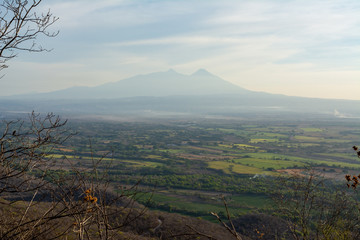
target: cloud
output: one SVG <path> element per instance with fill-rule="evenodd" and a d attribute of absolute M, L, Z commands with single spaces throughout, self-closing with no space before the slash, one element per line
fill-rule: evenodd
<path fill-rule="evenodd" d="M 120 6 L 125 2 L 120 0 L 118 1 L 114 0 L 92 1 L 79 0 L 75 1 L 62 1 L 53 1 L 51 4 L 49 1 L 46 5 L 42 5 L 43 11 L 50 8 L 54 15 L 58 16 L 60 19 L 61 28 L 68 28 L 77 29 L 77 28 L 94 26 L 94 23 L 98 23 L 103 22 L 106 18 L 102 18 L 107 9 Z"/>
<path fill-rule="evenodd" d="M 174 37 L 157 38 L 151 39 L 147 39 L 134 41 L 130 41 L 114 43 L 109 44 L 109 46 L 119 46 L 121 47 L 126 46 L 149 45 L 162 45 L 167 44 L 165 45 L 171 44 L 169 45 L 180 44 L 194 45 L 211 44 L 231 44 L 243 42 L 245 40 L 238 38 L 224 38 L 216 37 L 196 36 L 172 36 Z"/>
<path fill-rule="evenodd" d="M 60 29 L 60 35 L 54 39 L 47 39 L 44 45 L 55 50 L 49 54 L 32 55 L 22 54 L 13 63 L 20 60 L 19 67 L 11 66 L 2 82 L 8 84 L 23 83 L 22 76 L 33 79 L 34 85 L 23 89 L 50 89 L 76 85 L 90 85 L 119 80 L 133 75 L 166 70 L 170 67 L 185 73 L 190 73 L 200 68 L 205 68 L 225 79 L 252 89 L 267 91 L 295 93 L 305 95 L 317 91 L 321 93 L 320 84 L 336 89 L 342 89 L 346 86 L 352 92 L 354 79 L 359 79 L 360 65 L 360 1 L 354 0 L 290 0 L 286 1 L 272 0 L 253 1 L 249 0 L 201 1 L 163 1 L 159 0 L 149 1 L 114 0 L 93 1 L 83 0 L 53 0 L 42 3 L 43 9 L 50 8 L 61 20 L 53 27 Z M 46 72 L 45 76 L 38 73 L 39 69 Z M 331 78 L 331 83 L 323 80 Z M 303 87 L 306 82 L 307 89 Z M 20 70 L 20 66 L 26 70 Z"/>
<path fill-rule="evenodd" d="M 59 16 L 62 28 L 78 29 L 81 28 L 93 29 L 95 32 L 99 27 L 106 28 L 110 28 L 115 29 L 119 27 L 125 27 L 143 25 L 147 25 L 155 22 L 159 22 L 163 23 L 164 19 L 175 17 L 188 14 L 194 11 L 193 8 L 194 3 L 190 2 L 179 3 L 162 1 L 143 1 L 141 2 L 129 0 L 105 0 L 99 1 L 77 0 L 58 0 L 43 6 L 43 9 L 52 9 L 55 15 Z"/>

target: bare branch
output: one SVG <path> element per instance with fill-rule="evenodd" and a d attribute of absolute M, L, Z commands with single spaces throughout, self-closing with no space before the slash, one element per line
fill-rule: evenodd
<path fill-rule="evenodd" d="M 48 30 L 58 19 L 49 10 L 45 13 L 38 14 L 35 9 L 41 2 L 41 0 L 35 0 L 31 1 L 25 0 L 4 0 L 0 5 L 0 70 L 8 67 L 6 63 L 9 60 L 17 56 L 18 51 L 40 52 L 49 51 L 36 42 L 37 37 L 41 35 L 48 37 L 54 37 L 58 35 L 58 31 L 53 32 Z"/>
<path fill-rule="evenodd" d="M 221 198 L 223 201 L 224 206 L 226 211 L 227 217 L 228 220 L 231 226 L 231 228 L 223 221 L 217 213 L 211 212 L 212 215 L 217 218 L 217 219 L 226 229 L 228 231 L 238 240 L 242 240 L 241 236 L 238 233 L 235 228 L 231 219 L 227 204 L 227 203 L 224 196 L 221 196 Z"/>

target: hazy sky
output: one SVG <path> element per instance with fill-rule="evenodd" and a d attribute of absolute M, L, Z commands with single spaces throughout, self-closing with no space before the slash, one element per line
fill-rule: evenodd
<path fill-rule="evenodd" d="M 0 79 L 0 95 L 5 95 L 56 90 L 74 86 L 93 86 L 108 82 L 116 81 L 135 75 L 167 70 L 171 68 L 181 73 L 191 74 L 201 67 L 224 79 L 247 89 L 289 95 L 326 98 L 360 99 L 360 0 L 354 0 L 247 0 L 224 0 L 220 1 L 200 0 L 162 0 L 125 0 L 43 0 L 41 8 L 45 10 L 49 8 L 60 19 L 52 29 L 61 31 L 57 38 L 49 39 L 38 39 L 44 47 L 53 48 L 53 52 L 36 54 L 20 53 L 18 57 L 9 63 L 10 67 L 1 73 L 6 75 Z"/>

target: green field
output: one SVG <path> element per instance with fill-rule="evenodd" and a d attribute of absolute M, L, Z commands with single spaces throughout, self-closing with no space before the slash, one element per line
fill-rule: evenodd
<path fill-rule="evenodd" d="M 200 192 L 192 192 L 192 194 L 186 196 L 167 191 L 162 191 L 158 192 L 141 195 L 138 199 L 138 201 L 153 208 L 163 210 L 185 214 L 195 214 L 200 217 L 206 218 L 211 216 L 210 212 L 222 213 L 224 215 L 226 214 L 226 210 L 224 206 L 223 199 L 218 195 L 214 195 L 204 194 Z M 271 207 L 271 200 L 264 195 L 258 194 L 238 194 L 236 195 L 226 195 L 225 200 L 228 206 L 228 209 L 232 216 L 240 215 L 257 209 L 265 209 Z M 217 221 L 214 217 L 212 220 Z"/>
<path fill-rule="evenodd" d="M 156 192 L 151 200 L 151 208 L 207 218 L 210 211 L 223 211 L 223 204 L 214 196 L 224 194 L 228 197 L 231 210 L 235 215 L 267 207 L 268 194 L 277 176 L 295 169 L 299 174 L 309 168 L 313 168 L 330 173 L 338 171 L 341 181 L 343 178 L 341 174 L 360 170 L 360 161 L 351 148 L 360 142 L 360 136 L 353 133 L 360 130 L 359 124 L 335 123 L 322 122 L 316 124 L 312 122 L 258 122 L 209 120 L 202 122 L 173 121 L 144 123 L 130 122 L 73 122 L 71 127 L 79 132 L 55 153 L 49 157 L 60 159 L 64 156 L 79 166 L 91 166 L 92 162 L 100 160 L 104 156 L 104 163 L 110 163 L 110 179 L 116 187 L 123 184 L 127 186 L 142 180 L 142 187 L 151 187 L 162 189 Z M 88 141 L 83 140 L 91 136 L 91 149 Z M 327 177 L 337 179 L 334 175 L 327 173 Z M 139 200 L 145 203 L 145 197 Z"/>
<path fill-rule="evenodd" d="M 259 174 L 265 173 L 264 171 L 257 167 L 253 166 L 239 165 L 241 164 L 227 162 L 223 161 L 210 161 L 208 167 L 210 168 L 218 170 L 222 170 L 225 173 L 229 174 L 233 173 L 242 174 L 256 174 L 261 173 Z"/>

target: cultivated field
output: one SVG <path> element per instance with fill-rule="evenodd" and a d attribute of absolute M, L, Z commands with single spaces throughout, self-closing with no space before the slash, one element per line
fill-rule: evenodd
<path fill-rule="evenodd" d="M 336 180 L 343 180 L 344 174 L 360 172 L 360 160 L 354 154 L 352 146 L 360 143 L 359 124 L 352 122 L 276 122 L 261 121 L 254 122 L 222 120 L 193 121 L 144 122 L 106 122 L 74 121 L 69 124 L 77 133 L 51 157 L 59 159 L 65 157 L 78 166 L 89 167 L 95 161 L 102 159 L 106 166 L 114 186 L 135 184 L 140 178 L 142 190 L 153 193 L 144 195 L 138 200 L 152 208 L 207 218 L 210 211 L 224 212 L 223 204 L 219 199 L 220 194 L 226 196 L 232 214 L 239 214 L 257 209 L 265 210 L 270 200 L 269 196 L 274 186 L 272 181 L 282 174 L 300 173 L 307 169 L 312 168 L 320 175 Z"/>

